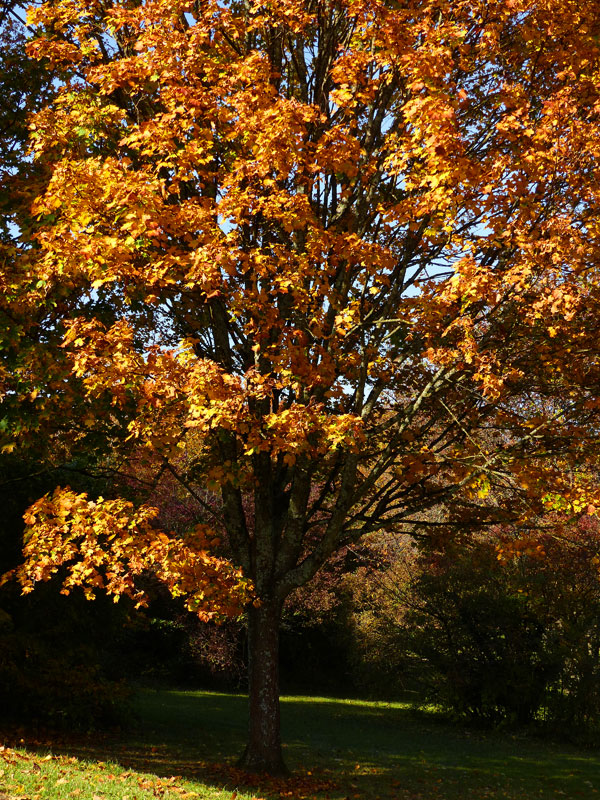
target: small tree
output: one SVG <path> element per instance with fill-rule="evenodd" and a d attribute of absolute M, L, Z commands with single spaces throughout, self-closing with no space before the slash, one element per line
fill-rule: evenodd
<path fill-rule="evenodd" d="M 412 531 L 434 521 L 430 510 L 444 502 L 450 524 L 466 526 L 522 517 L 538 507 L 544 481 L 562 482 L 555 457 L 583 462 L 595 447 L 598 373 L 598 209 L 597 132 L 600 23 L 593 6 L 524 0 L 392 2 L 388 0 L 286 0 L 282 2 L 149 0 L 143 3 L 64 0 L 43 4 L 29 15 L 36 32 L 29 51 L 56 66 L 63 80 L 57 99 L 30 120 L 33 152 L 52 176 L 32 207 L 37 224 L 3 273 L 3 306 L 17 309 L 21 336 L 31 335 L 43 308 L 64 337 L 61 352 L 67 368 L 49 381 L 34 349 L 25 367 L 37 419 L 57 424 L 51 410 L 60 397 L 72 439 L 96 435 L 113 450 L 113 466 L 129 447 L 147 450 L 193 494 L 201 484 L 219 491 L 220 506 L 207 505 L 202 522 L 227 535 L 233 559 L 254 587 L 256 601 L 248 607 L 250 728 L 245 767 L 281 771 L 277 662 L 279 621 L 284 597 L 303 584 L 339 549 L 379 529 Z M 58 493 L 34 506 L 25 580 L 43 578 L 66 553 L 83 561 L 68 580 L 121 590 L 141 564 L 155 563 L 176 589 L 178 582 L 166 560 L 153 562 L 153 540 L 164 555 L 183 547 L 182 540 L 158 537 L 145 521 L 138 541 L 131 520 L 147 521 L 146 512 Z M 106 527 L 106 568 L 117 562 L 119 581 L 98 578 L 97 562 L 73 545 L 73 526 L 105 522 L 118 513 L 133 541 Z M 499 509 L 484 500 L 490 485 L 499 485 L 510 501 Z M 24 371 L 6 370 L 6 398 L 24 393 L 10 386 Z M 191 434 L 202 445 L 193 459 L 180 459 Z M 184 545 L 192 562 L 209 533 Z M 210 606 L 209 584 L 198 571 L 205 609 Z M 17 446 L 29 433 L 25 425 L 6 446 Z M 200 599 L 188 572 L 190 596 Z"/>

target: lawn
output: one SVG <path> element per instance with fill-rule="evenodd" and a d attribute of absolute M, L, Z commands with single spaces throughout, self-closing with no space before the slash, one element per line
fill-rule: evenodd
<path fill-rule="evenodd" d="M 24 739 L 0 752 L 0 800 L 143 800 L 147 798 L 220 800 L 329 798 L 335 800 L 394 798 L 401 800 L 477 800 L 485 798 L 515 800 L 600 797 L 600 757 L 598 753 L 506 734 L 482 734 L 451 725 L 434 713 L 415 715 L 407 704 L 389 704 L 307 697 L 285 697 L 281 706 L 286 758 L 295 775 L 287 781 L 253 778 L 236 769 L 234 756 L 242 750 L 245 732 L 245 697 L 238 695 L 197 692 L 145 690 L 135 699 L 130 730 L 119 735 L 55 738 L 51 741 Z"/>

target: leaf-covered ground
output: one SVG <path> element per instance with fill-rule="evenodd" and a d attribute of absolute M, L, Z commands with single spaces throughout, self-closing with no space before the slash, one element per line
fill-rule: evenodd
<path fill-rule="evenodd" d="M 3 736 L 7 744 L 0 750 L 0 800 L 144 800 L 157 797 L 163 800 L 253 800 L 305 800 L 319 798 L 334 800 L 385 799 L 412 800 L 534 800 L 600 797 L 600 753 L 516 736 L 478 733 L 450 725 L 433 714 L 415 716 L 408 706 L 292 696 L 283 701 L 283 722 L 286 758 L 294 773 L 290 779 L 259 779 L 235 768 L 235 755 L 241 751 L 245 730 L 245 698 L 241 696 L 198 692 L 146 691 L 137 699 L 129 732 L 112 736 L 32 737 L 23 732 Z"/>

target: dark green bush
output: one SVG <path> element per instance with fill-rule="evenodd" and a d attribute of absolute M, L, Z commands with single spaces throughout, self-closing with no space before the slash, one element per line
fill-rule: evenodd
<path fill-rule="evenodd" d="M 552 535 L 546 534 L 524 540 L 496 533 L 467 545 L 449 546 L 446 550 L 424 552 L 418 561 L 418 571 L 405 597 L 404 644 L 427 664 L 422 681 L 430 697 L 463 716 L 488 724 L 527 724 L 535 722 L 576 737 L 596 735 L 600 727 L 600 586 L 598 570 L 599 534 L 597 517 L 583 516 L 576 525 L 558 525 Z"/>
<path fill-rule="evenodd" d="M 429 665 L 423 682 L 430 697 L 462 715 L 482 723 L 495 724 L 502 722 L 525 724 L 533 719 L 543 703 L 548 684 L 557 678 L 562 668 L 560 654 L 551 643 L 549 633 L 552 622 L 546 610 L 533 607 L 527 592 L 526 570 L 512 570 L 498 563 L 493 548 L 482 544 L 459 556 L 441 568 L 424 570 L 414 584 L 413 607 L 406 619 L 409 646 Z"/>
<path fill-rule="evenodd" d="M 108 603 L 88 603 L 81 597 L 62 597 L 54 585 L 44 586 L 28 597 L 19 597 L 14 589 L 1 593 L 5 608 L 0 615 L 0 706 L 2 719 L 10 722 L 82 729 L 117 724 L 123 719 L 128 691 L 119 677 L 120 669 L 118 652 L 112 647 L 122 623 L 123 611 L 108 607 Z"/>
<path fill-rule="evenodd" d="M 496 531 L 469 539 L 446 538 L 418 549 L 405 543 L 392 553 L 386 570 L 356 576 L 352 621 L 354 629 L 353 666 L 355 683 L 372 696 L 391 697 L 413 689 L 459 716 L 483 725 L 538 725 L 576 739 L 596 739 L 600 734 L 600 525 L 596 515 L 584 515 L 576 522 L 546 518 L 546 532 L 526 537 L 515 531 Z"/>

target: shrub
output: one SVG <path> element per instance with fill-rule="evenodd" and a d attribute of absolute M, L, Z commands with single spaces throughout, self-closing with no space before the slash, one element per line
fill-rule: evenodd
<path fill-rule="evenodd" d="M 600 525 L 595 514 L 585 514 L 577 521 L 563 520 L 557 515 L 544 520 L 545 531 L 526 535 L 518 531 L 497 530 L 468 539 L 446 536 L 417 547 L 404 539 L 388 549 L 388 561 L 383 570 L 366 570 L 352 578 L 354 588 L 352 622 L 354 633 L 353 660 L 354 680 L 368 695 L 390 697 L 416 688 L 425 696 L 462 717 L 484 725 L 526 725 L 534 722 L 576 738 L 593 737 L 600 731 Z"/>
<path fill-rule="evenodd" d="M 423 551 L 418 563 L 418 573 L 405 596 L 405 624 L 409 647 L 428 664 L 426 684 L 429 694 L 459 714 L 490 724 L 507 723 L 526 724 L 537 720 L 557 730 L 591 734 L 600 727 L 600 587 L 598 568 L 600 534 L 597 517 L 585 515 L 574 525 L 556 521 L 551 532 L 525 537 L 498 531 L 468 545 L 451 543 L 440 549 Z"/>

